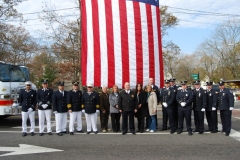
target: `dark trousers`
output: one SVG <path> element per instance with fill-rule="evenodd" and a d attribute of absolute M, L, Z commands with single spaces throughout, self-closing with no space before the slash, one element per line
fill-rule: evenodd
<path fill-rule="evenodd" d="M 134 119 L 134 111 L 123 111 L 122 114 L 122 131 L 123 133 L 127 133 L 128 131 L 128 118 L 129 120 L 129 124 L 130 132 L 135 132 Z"/>
<path fill-rule="evenodd" d="M 213 131 L 214 132 L 218 131 L 218 126 L 217 122 L 218 124 L 217 115 L 217 111 L 206 111 L 206 117 L 208 124 L 209 131 Z"/>
<path fill-rule="evenodd" d="M 163 119 L 162 129 L 168 129 L 167 125 L 168 121 L 168 115 L 167 108 L 166 107 L 162 107 Z"/>
<path fill-rule="evenodd" d="M 178 111 L 177 106 L 176 109 L 175 107 L 173 111 L 174 113 L 174 119 L 176 127 L 177 129 L 178 127 Z"/>
<path fill-rule="evenodd" d="M 114 131 L 120 131 L 120 121 L 121 113 L 111 113 L 111 117 L 112 129 Z"/>
<path fill-rule="evenodd" d="M 138 131 L 143 132 L 144 130 L 144 125 L 145 117 L 140 117 L 142 118 L 137 118 L 138 122 Z"/>
<path fill-rule="evenodd" d="M 223 132 L 227 133 L 228 134 L 230 133 L 231 129 L 231 121 L 232 111 L 228 110 L 220 110 L 220 115 L 223 128 Z"/>
<path fill-rule="evenodd" d="M 197 133 L 198 132 L 204 132 L 204 112 L 200 111 L 194 111 L 194 120 Z"/>
<path fill-rule="evenodd" d="M 107 111 L 104 113 L 103 114 L 101 110 L 100 115 L 101 129 L 104 130 L 104 129 L 107 130 L 108 128 L 108 123 L 109 115 L 109 111 Z"/>
<path fill-rule="evenodd" d="M 189 110 L 180 110 L 179 108 L 178 112 L 179 122 L 179 130 L 182 131 L 183 129 L 183 122 L 185 117 L 187 129 L 188 132 L 192 132 L 191 125 L 191 112 L 193 111 Z"/>
<path fill-rule="evenodd" d="M 169 118 L 169 122 L 171 131 L 173 131 L 177 130 L 177 124 L 176 126 L 175 116 L 176 118 L 175 113 L 176 113 L 174 108 L 167 108 L 167 114 Z"/>

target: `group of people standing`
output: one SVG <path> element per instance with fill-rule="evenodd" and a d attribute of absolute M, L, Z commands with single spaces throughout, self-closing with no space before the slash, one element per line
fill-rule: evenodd
<path fill-rule="evenodd" d="M 181 134 L 183 130 L 183 122 L 185 118 L 188 134 L 192 136 L 191 121 L 191 113 L 194 112 L 195 131 L 201 134 L 204 132 L 204 115 L 205 111 L 208 123 L 209 129 L 212 133 L 218 132 L 217 123 L 217 109 L 220 110 L 223 131 L 228 136 L 231 129 L 231 116 L 234 104 L 233 96 L 232 92 L 224 87 L 224 82 L 219 82 L 220 89 L 217 91 L 212 90 L 212 82 L 207 82 L 207 90 L 201 89 L 199 80 L 194 82 L 195 88 L 194 90 L 187 89 L 187 81 L 181 81 L 182 88 L 178 89 L 175 84 L 175 79 L 165 80 L 165 85 L 161 90 L 154 84 L 153 79 L 149 77 L 149 84 L 144 87 L 140 84 L 136 85 L 135 91 L 131 90 L 128 81 L 124 85 L 124 89 L 119 92 L 118 86 L 114 85 L 109 95 L 107 87 L 102 87 L 102 92 L 100 93 L 93 91 L 93 84 L 87 84 L 87 91 L 83 92 L 79 89 L 79 82 L 73 82 L 72 90 L 68 91 L 64 91 L 64 82 L 59 82 L 57 91 L 48 88 L 48 80 L 42 80 L 42 88 L 37 91 L 31 89 L 31 83 L 26 81 L 26 88 L 20 92 L 19 99 L 19 104 L 22 108 L 22 136 L 27 136 L 27 127 L 26 123 L 28 116 L 31 124 L 30 135 L 33 136 L 35 131 L 35 114 L 36 106 L 38 106 L 39 128 L 39 135 L 44 136 L 44 122 L 47 121 L 47 133 L 52 136 L 51 119 L 52 110 L 55 115 L 56 129 L 57 135 L 61 136 L 68 133 L 73 136 L 75 132 L 84 133 L 82 126 L 82 114 L 85 113 L 87 128 L 86 133 L 89 134 L 92 132 L 98 134 L 97 123 L 97 116 L 100 111 L 100 120 L 102 132 L 104 133 L 112 130 L 107 126 L 110 114 L 113 133 L 120 132 L 124 135 L 129 131 L 134 135 L 136 134 L 134 122 L 134 117 L 136 117 L 138 122 L 137 128 L 137 132 L 143 133 L 144 131 L 149 132 L 155 132 L 158 125 L 157 114 L 157 105 L 162 104 L 163 122 L 161 130 L 166 130 L 170 128 L 170 134 L 176 133 Z M 69 127 L 69 131 L 67 131 L 67 119 L 68 113 L 70 118 Z M 120 128 L 120 120 L 122 114 L 122 128 Z M 76 121 L 76 129 L 74 126 Z"/>

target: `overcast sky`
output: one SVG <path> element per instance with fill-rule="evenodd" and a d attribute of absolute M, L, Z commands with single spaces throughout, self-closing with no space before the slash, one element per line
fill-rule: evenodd
<path fill-rule="evenodd" d="M 176 28 L 169 30 L 169 35 L 164 40 L 171 40 L 178 45 L 183 53 L 189 54 L 194 52 L 199 44 L 213 32 L 215 27 L 220 24 L 234 17 L 230 15 L 239 15 L 237 18 L 240 18 L 240 6 L 239 0 L 227 0 L 229 1 L 218 0 L 160 0 L 160 5 L 165 5 L 169 6 L 169 11 L 179 18 L 179 24 Z M 26 19 L 28 23 L 23 24 L 30 32 L 35 38 L 39 37 L 39 30 L 45 30 L 46 28 L 38 18 L 39 14 L 25 14 L 26 13 L 40 12 L 44 9 L 46 4 L 53 9 L 65 9 L 55 12 L 61 15 L 69 15 L 66 18 L 74 20 L 77 19 L 79 13 L 77 9 L 66 9 L 67 8 L 72 8 L 77 7 L 75 0 L 27 0 L 20 4 L 17 8 L 19 12 L 24 14 L 24 19 Z M 6 23 L 19 24 L 19 22 L 12 22 L 10 21 Z M 213 13 L 221 13 L 217 15 Z M 230 14 L 227 16 L 222 14 Z M 207 12 L 213 12 L 211 13 L 205 13 Z M 35 19 L 37 20 L 30 20 Z"/>

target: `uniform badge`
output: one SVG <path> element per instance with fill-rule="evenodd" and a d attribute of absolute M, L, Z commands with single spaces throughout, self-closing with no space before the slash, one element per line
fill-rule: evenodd
<path fill-rule="evenodd" d="M 95 98 L 95 96 L 92 97 Z"/>
<path fill-rule="evenodd" d="M 134 95 L 132 95 L 132 98 L 134 98 Z"/>
<path fill-rule="evenodd" d="M 170 95 L 170 91 L 168 91 L 168 95 Z"/>
<path fill-rule="evenodd" d="M 175 89 L 174 92 L 176 92 Z"/>
<path fill-rule="evenodd" d="M 225 96 L 225 93 L 221 94 L 224 96 Z"/>
<path fill-rule="evenodd" d="M 201 95 L 201 93 L 199 93 L 199 98 Z"/>
<path fill-rule="evenodd" d="M 188 96 L 188 94 L 185 95 Z"/>
<path fill-rule="evenodd" d="M 34 96 L 32 95 L 31 95 L 32 97 Z"/>
<path fill-rule="evenodd" d="M 209 93 L 209 96 L 211 96 L 211 93 Z"/>

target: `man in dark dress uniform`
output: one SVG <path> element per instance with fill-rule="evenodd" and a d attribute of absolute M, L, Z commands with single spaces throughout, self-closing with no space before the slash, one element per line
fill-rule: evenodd
<path fill-rule="evenodd" d="M 125 135 L 128 131 L 128 120 L 129 118 L 129 123 L 130 131 L 133 135 L 137 134 L 135 133 L 134 118 L 134 111 L 136 114 L 137 110 L 137 103 L 135 98 L 134 95 L 133 91 L 130 90 L 130 85 L 127 81 L 124 85 L 124 87 L 125 89 L 120 92 L 118 102 L 119 112 L 122 113 L 122 135 Z"/>
<path fill-rule="evenodd" d="M 79 82 L 73 82 L 72 85 L 72 90 L 69 91 L 67 95 L 67 107 L 69 112 L 70 118 L 69 129 L 70 135 L 74 135 L 74 126 L 75 120 L 77 123 L 77 129 L 76 127 L 77 132 L 81 133 L 85 133 L 82 130 L 82 92 L 83 91 L 79 90 Z"/>
<path fill-rule="evenodd" d="M 87 87 L 87 92 L 85 92 L 83 93 L 82 102 L 82 108 L 84 109 L 83 112 L 85 112 L 86 121 L 87 125 L 87 134 L 90 134 L 92 129 L 95 135 L 96 134 L 98 133 L 97 128 L 97 113 L 99 113 L 100 106 L 99 105 L 99 94 L 97 92 L 93 91 L 93 84 L 88 84 Z"/>
<path fill-rule="evenodd" d="M 222 125 L 223 126 L 222 131 L 226 133 L 224 134 L 227 136 L 229 136 L 231 129 L 231 121 L 232 111 L 234 108 L 234 97 L 232 91 L 224 87 L 224 81 L 220 81 L 219 83 L 219 87 L 220 89 L 218 95 L 218 110 L 220 110 L 220 114 Z"/>
<path fill-rule="evenodd" d="M 52 104 L 52 100 L 53 90 L 49 88 L 48 87 L 48 82 L 45 78 L 43 81 L 42 79 L 42 86 L 43 88 L 38 90 L 37 93 L 38 112 L 39 120 L 39 135 L 42 136 L 44 135 L 44 122 L 46 118 L 47 126 L 47 131 L 49 135 L 52 135 L 51 122 Z"/>
<path fill-rule="evenodd" d="M 195 132 L 199 132 L 199 134 L 203 134 L 204 130 L 204 114 L 206 106 L 206 91 L 203 90 L 200 86 L 200 81 L 198 80 L 194 82 L 195 88 L 193 91 L 193 106 L 194 116 L 195 128 Z"/>
<path fill-rule="evenodd" d="M 19 96 L 19 106 L 22 106 L 22 135 L 24 138 L 27 134 L 27 120 L 29 117 L 30 121 L 30 126 L 31 124 L 30 130 L 31 136 L 34 136 L 35 126 L 35 110 L 37 102 L 36 97 L 36 91 L 31 89 L 31 82 L 26 82 L 25 85 L 26 85 L 26 89 L 21 90 Z"/>
<path fill-rule="evenodd" d="M 107 87 L 103 86 L 105 87 L 102 87 L 102 93 L 100 93 L 100 119 L 102 132 L 110 131 L 111 129 L 108 128 L 108 123 L 110 110 L 109 95 L 107 92 Z"/>
<path fill-rule="evenodd" d="M 183 129 L 183 122 L 185 117 L 187 129 L 188 133 L 188 135 L 192 135 L 191 122 L 192 103 L 193 98 L 193 94 L 191 90 L 187 90 L 187 81 L 182 81 L 182 89 L 177 92 L 178 111 L 179 123 L 178 134 L 181 134 Z"/>
<path fill-rule="evenodd" d="M 62 136 L 62 133 L 67 133 L 66 129 L 67 123 L 67 115 L 68 111 L 67 104 L 67 91 L 64 90 L 64 82 L 60 81 L 62 82 L 58 82 L 58 90 L 53 93 L 53 97 L 52 101 L 53 107 L 53 111 L 55 114 L 56 127 L 56 131 L 57 135 Z"/>
<path fill-rule="evenodd" d="M 172 104 L 174 113 L 174 116 L 173 114 L 174 118 L 176 127 L 178 128 L 178 103 L 176 99 L 178 88 L 175 83 L 176 79 L 174 77 L 170 79 L 170 87 L 174 90 L 175 94 L 175 97 Z"/>
<path fill-rule="evenodd" d="M 165 80 L 165 87 L 161 90 L 160 99 L 161 102 L 163 107 L 163 110 L 165 110 L 166 114 L 163 114 L 163 123 L 167 124 L 167 119 L 164 117 L 167 116 L 169 117 L 170 129 L 171 129 L 170 133 L 173 134 L 177 129 L 177 125 L 175 123 L 175 109 L 173 105 L 173 100 L 174 102 L 176 92 L 172 89 L 174 88 L 170 88 L 170 83 L 169 85 L 170 81 L 169 80 Z"/>
<path fill-rule="evenodd" d="M 206 99 L 206 116 L 208 124 L 209 131 L 212 133 L 216 133 L 218 132 L 218 128 L 217 111 L 217 94 L 218 92 L 212 89 L 212 86 L 213 82 L 207 82 L 207 86 Z"/>

